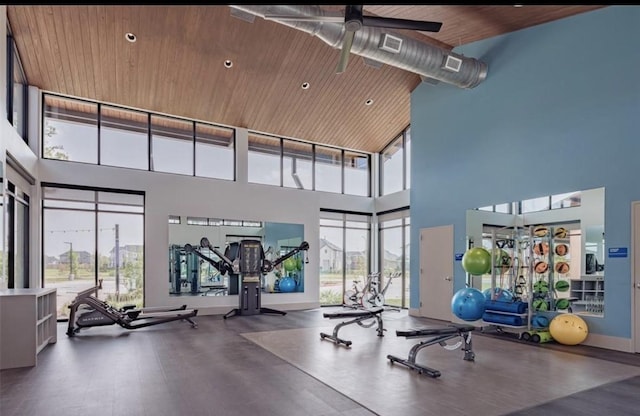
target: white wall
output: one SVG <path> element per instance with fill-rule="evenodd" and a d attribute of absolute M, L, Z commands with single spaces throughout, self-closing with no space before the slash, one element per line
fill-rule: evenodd
<path fill-rule="evenodd" d="M 145 191 L 145 300 L 147 306 L 179 305 L 185 302 L 185 297 L 178 298 L 169 296 L 168 275 L 169 215 L 255 220 L 304 224 L 304 239 L 311 245 L 308 254 L 309 262 L 305 267 L 305 293 L 265 294 L 263 298 L 263 306 L 277 305 L 278 309 L 300 309 L 319 306 L 319 287 L 318 252 L 320 208 L 325 208 L 369 213 L 373 211 L 373 198 L 301 190 L 254 184 L 144 171 L 53 160 L 39 160 L 39 174 L 41 182 L 49 182 L 140 191 Z M 188 297 L 188 306 L 200 308 L 202 314 L 213 313 L 226 313 L 231 308 L 237 307 L 237 296 L 222 297 Z M 239 129 L 237 135 L 239 156 L 246 148 L 247 134 L 245 129 Z M 246 155 L 238 164 L 239 173 L 243 171 L 242 166 L 246 166 Z M 239 178 L 247 176 L 239 174 Z"/>

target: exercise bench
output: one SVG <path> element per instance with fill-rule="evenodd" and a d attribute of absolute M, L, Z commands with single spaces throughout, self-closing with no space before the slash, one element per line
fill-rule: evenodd
<path fill-rule="evenodd" d="M 464 357 L 464 361 L 475 361 L 475 355 L 472 349 L 471 333 L 476 327 L 466 324 L 457 324 L 453 323 L 445 327 L 432 327 L 404 330 L 397 330 L 395 335 L 409 338 L 413 338 L 430 337 L 426 340 L 412 346 L 407 359 L 402 359 L 392 355 L 387 356 L 391 363 L 396 362 L 415 370 L 420 374 L 426 374 L 434 378 L 440 377 L 440 371 L 416 363 L 416 356 L 420 350 L 431 345 L 438 344 L 448 350 L 455 350 L 463 345 Z M 462 338 L 455 344 L 449 345 L 445 342 L 458 337 Z"/>
<path fill-rule="evenodd" d="M 384 307 L 373 307 L 373 308 L 345 311 L 341 312 L 325 313 L 322 315 L 326 318 L 333 319 L 351 319 L 342 322 L 336 325 L 333 330 L 333 334 L 320 333 L 321 340 L 328 339 L 334 342 L 338 345 L 343 344 L 348 348 L 352 343 L 352 341 L 343 339 L 338 336 L 339 329 L 345 326 L 356 323 L 361 327 L 368 328 L 372 326 L 377 322 L 377 332 L 379 337 L 384 336 L 383 331 L 385 331 L 381 315 L 384 310 Z M 364 322 L 364 321 L 373 320 L 370 322 Z"/>

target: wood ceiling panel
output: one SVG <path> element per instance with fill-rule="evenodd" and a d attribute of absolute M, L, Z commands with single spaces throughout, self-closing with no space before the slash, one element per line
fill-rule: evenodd
<path fill-rule="evenodd" d="M 510 32 L 604 7 L 600 5 L 586 6 L 577 6 L 549 5 L 516 7 L 509 5 L 477 6 L 454 5 L 414 6 L 366 6 L 364 10 L 380 16 L 418 20 L 441 21 L 443 25 L 439 33 L 424 32 L 420 33 L 454 47 Z"/>
<path fill-rule="evenodd" d="M 28 82 L 42 89 L 123 106 L 230 126 L 243 127 L 260 132 L 368 152 L 378 152 L 410 123 L 410 93 L 421 82 L 418 75 L 387 65 L 377 69 L 367 66 L 359 56 L 351 54 L 346 72 L 335 74 L 340 52 L 312 35 L 258 17 L 251 23 L 232 17 L 228 6 L 133 6 L 111 5 L 27 6 L 9 5 L 7 9 L 8 17 L 22 60 Z M 404 35 L 447 49 L 463 44 L 598 8 L 603 6 L 465 6 L 377 5 L 365 7 L 365 14 L 420 20 L 443 21 L 443 29 L 438 33 L 399 31 Z M 138 36 L 135 43 L 126 42 L 125 35 L 128 31 Z M 233 60 L 233 67 L 227 70 L 222 63 L 227 59 Z M 302 82 L 310 82 L 310 89 L 301 89 Z M 329 9 L 342 11 L 343 6 L 331 5 Z M 374 101 L 370 107 L 363 104 L 368 98 Z"/>

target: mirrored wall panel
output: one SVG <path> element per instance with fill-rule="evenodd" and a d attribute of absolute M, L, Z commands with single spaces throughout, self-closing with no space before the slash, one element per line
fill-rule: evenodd
<path fill-rule="evenodd" d="M 260 285 L 263 293 L 281 293 L 304 292 L 304 265 L 307 260 L 306 251 L 297 251 L 294 255 L 286 256 L 300 247 L 304 240 L 304 224 L 255 221 L 256 220 L 235 220 L 215 218 L 172 215 L 169 218 L 169 293 L 173 296 L 217 296 L 238 295 L 240 282 L 242 277 L 229 271 L 224 267 L 225 261 L 222 257 L 234 260 L 234 255 L 229 250 L 230 246 L 243 240 L 260 240 L 264 255 L 264 260 L 276 265 L 271 271 L 262 274 Z M 207 244 L 202 245 L 204 237 Z"/>

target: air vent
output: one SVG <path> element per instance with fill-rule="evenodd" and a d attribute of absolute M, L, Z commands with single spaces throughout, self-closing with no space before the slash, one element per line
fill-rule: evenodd
<path fill-rule="evenodd" d="M 396 54 L 400 52 L 403 41 L 401 38 L 385 33 L 383 33 L 380 39 L 379 48 L 386 51 Z"/>
<path fill-rule="evenodd" d="M 455 72 L 459 72 L 461 67 L 462 61 L 461 59 L 454 57 L 450 55 L 447 55 L 443 68 L 450 71 Z"/>

